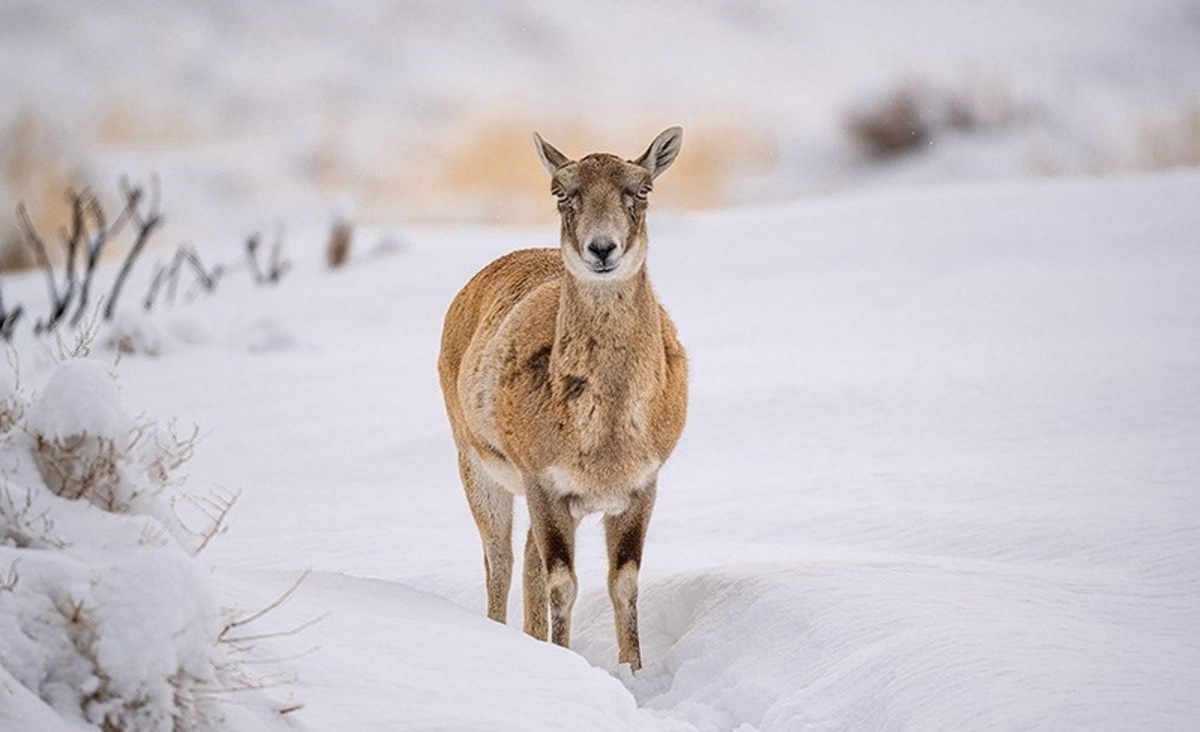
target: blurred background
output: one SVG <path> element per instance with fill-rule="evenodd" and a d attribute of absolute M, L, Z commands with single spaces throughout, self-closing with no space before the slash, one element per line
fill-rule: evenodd
<path fill-rule="evenodd" d="M 1117 174 L 1200 164 L 1200 2 L 1193 0 L 1011 0 L 984 2 L 937 0 L 699 0 L 556 2 L 545 0 L 494 2 L 292 0 L 286 3 L 231 0 L 0 0 L 0 226 L 11 232 L 16 201 L 24 201 L 39 226 L 52 231 L 70 211 L 64 190 L 85 185 L 102 194 L 120 178 L 158 176 L 173 238 L 238 237 L 254 227 L 323 225 L 337 209 L 372 227 L 425 223 L 547 224 L 553 220 L 552 200 L 529 138 L 535 129 L 570 156 L 603 149 L 630 157 L 639 154 L 659 130 L 676 123 L 685 127 L 684 153 L 657 195 L 657 207 L 680 210 L 763 203 L 887 186 L 944 185 L 988 178 Z"/>

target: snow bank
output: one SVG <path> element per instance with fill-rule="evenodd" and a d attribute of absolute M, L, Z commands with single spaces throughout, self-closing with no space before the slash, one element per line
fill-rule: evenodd
<path fill-rule="evenodd" d="M 73 360 L 59 365 L 28 411 L 0 440 L 0 458 L 6 467 L 0 480 L 0 716 L 6 730 L 47 730 L 84 727 L 153 732 L 177 729 L 222 729 L 224 716 L 218 698 L 241 688 L 236 666 L 218 640 L 228 618 L 218 603 L 207 572 L 185 548 L 191 538 L 179 522 L 164 492 L 175 466 L 161 449 L 140 445 L 133 420 L 126 414 L 108 367 L 92 360 Z M 9 410 L 24 414 L 22 393 L 11 387 L 4 398 Z"/>
<path fill-rule="evenodd" d="M 684 720 L 701 730 L 986 729 L 1002 720 L 1001 727 L 1027 729 L 1125 729 L 1155 718 L 1170 720 L 1187 709 L 1173 680 L 1196 681 L 1191 647 L 1176 642 L 1186 623 L 1175 600 L 1145 597 L 1150 588 L 1124 578 L 982 563 L 879 559 L 875 561 L 803 561 L 772 565 L 734 565 L 652 581 L 643 591 L 643 632 L 647 655 L 660 659 L 626 682 L 641 706 Z M 594 604 L 583 609 L 596 623 L 584 629 L 580 650 L 597 664 L 608 666 L 615 654 L 607 614 Z"/>

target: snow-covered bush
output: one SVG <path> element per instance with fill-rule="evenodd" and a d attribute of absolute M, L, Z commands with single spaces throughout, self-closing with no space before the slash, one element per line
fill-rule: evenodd
<path fill-rule="evenodd" d="M 155 424 L 136 424 L 122 407 L 116 384 L 104 365 L 87 359 L 63 362 L 31 404 L 9 380 L 0 385 L 0 593 L 0 688 L 16 708 L 0 711 L 0 721 L 16 719 L 19 728 L 42 729 L 42 720 L 55 717 L 101 730 L 127 732 L 220 729 L 222 716 L 215 700 L 230 689 L 246 689 L 248 681 L 230 658 L 221 634 L 234 622 L 221 610 L 206 571 L 193 555 L 219 530 L 234 496 L 210 499 L 209 526 L 187 526 L 176 511 L 180 495 L 168 495 L 178 482 L 177 469 L 190 457 L 196 434 L 182 437 Z"/>
<path fill-rule="evenodd" d="M 171 528 L 176 528 L 176 517 L 165 511 L 161 493 L 175 483 L 174 474 L 192 455 L 196 434 L 182 440 L 173 431 L 165 432 L 156 424 L 136 425 L 121 407 L 116 383 L 100 364 L 85 360 L 75 360 L 62 364 L 48 383 L 31 413 L 26 428 L 33 440 L 35 461 L 46 486 L 58 496 L 69 499 L 85 499 L 108 512 L 152 515 Z M 187 536 L 179 535 L 180 540 L 187 541 Z"/>
<path fill-rule="evenodd" d="M 15 379 L 0 369 L 0 438 L 6 435 L 22 421 L 25 410 L 25 404 L 18 391 Z"/>

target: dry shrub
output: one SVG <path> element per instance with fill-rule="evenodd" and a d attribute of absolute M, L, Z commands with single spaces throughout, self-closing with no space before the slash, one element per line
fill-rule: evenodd
<path fill-rule="evenodd" d="M 20 490 L 6 481 L 0 484 L 0 543 L 18 548 L 64 548 L 67 543 L 53 536 L 55 525 L 48 508 L 36 507 L 34 492 L 29 490 L 19 491 L 24 494 L 19 498 L 15 494 Z"/>
<path fill-rule="evenodd" d="M 123 513 L 128 511 L 132 497 L 129 491 L 123 490 L 119 467 L 120 457 L 114 440 L 82 433 L 64 437 L 50 438 L 39 434 L 35 435 L 35 461 L 46 485 L 58 496 L 72 500 L 85 499 L 110 512 Z"/>
<path fill-rule="evenodd" d="M 868 157 L 876 159 L 888 158 L 915 149 L 928 140 L 932 133 L 932 123 L 923 112 L 916 92 L 910 88 L 902 88 L 893 92 L 882 99 L 850 113 L 845 120 L 845 130 L 851 139 Z"/>
<path fill-rule="evenodd" d="M 853 144 L 870 159 L 883 160 L 918 149 L 943 134 L 978 132 L 1010 126 L 1024 119 L 1029 114 L 1027 105 L 1016 98 L 1009 87 L 990 79 L 974 78 L 953 87 L 943 87 L 911 81 L 898 82 L 883 94 L 871 98 L 854 107 L 844 116 L 843 129 Z"/>
<path fill-rule="evenodd" d="M 339 208 L 334 215 L 329 238 L 326 248 L 326 264 L 329 269 L 337 269 L 345 265 L 348 260 L 353 239 L 353 216 L 348 206 Z"/>
<path fill-rule="evenodd" d="M 1135 167 L 1150 170 L 1157 170 L 1178 167 L 1200 166 L 1200 102 L 1192 101 L 1183 104 L 1167 113 L 1147 117 L 1141 124 L 1137 144 Z"/>
<path fill-rule="evenodd" d="M 14 394 L 7 397 L 0 397 L 0 436 L 8 434 L 12 429 L 21 423 L 25 415 L 26 407 L 23 401 Z"/>
<path fill-rule="evenodd" d="M 198 428 L 187 435 L 180 435 L 172 424 L 165 431 L 156 424 L 150 423 L 133 428 L 126 442 L 84 433 L 53 437 L 33 432 L 35 462 L 47 487 L 58 496 L 72 500 L 85 499 L 101 509 L 115 513 L 138 513 L 146 509 L 146 501 L 158 497 L 167 489 L 183 482 L 178 470 L 193 457 L 199 434 Z M 205 544 L 213 537 L 204 534 L 224 527 L 206 525 L 195 531 L 185 526 L 186 531 Z M 232 506 L 236 495 L 225 508 L 225 514 Z M 221 524 L 226 516 L 222 514 L 215 524 Z"/>

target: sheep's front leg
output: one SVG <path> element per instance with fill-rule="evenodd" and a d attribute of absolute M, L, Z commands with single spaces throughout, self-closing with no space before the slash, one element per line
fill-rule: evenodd
<path fill-rule="evenodd" d="M 614 611 L 620 663 L 628 663 L 635 672 L 642 667 L 638 626 L 637 600 L 638 596 L 638 576 L 646 533 L 655 500 L 656 484 L 652 481 L 645 489 L 635 492 L 629 506 L 623 513 L 605 517 L 605 524 L 609 563 L 608 588 Z"/>
<path fill-rule="evenodd" d="M 547 640 L 548 626 L 547 614 L 548 602 L 545 566 L 541 556 L 533 530 L 531 527 L 526 538 L 523 577 L 524 621 L 524 631 L 533 637 L 543 641 Z"/>
<path fill-rule="evenodd" d="M 567 501 L 560 497 L 551 495 L 541 486 L 535 484 L 527 488 L 527 501 L 530 513 L 531 529 L 545 569 L 545 586 L 549 604 L 550 640 L 557 645 L 568 647 L 570 639 L 571 613 L 577 592 L 577 581 L 574 566 L 575 530 L 578 522 L 571 514 Z"/>

